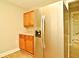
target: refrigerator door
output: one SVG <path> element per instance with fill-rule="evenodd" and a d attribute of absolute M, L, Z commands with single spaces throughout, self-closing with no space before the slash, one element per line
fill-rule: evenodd
<path fill-rule="evenodd" d="M 43 46 L 44 48 L 43 44 L 42 35 L 42 30 L 41 25 L 42 27 L 41 23 L 42 25 L 42 20 L 41 15 L 39 11 L 40 10 L 35 10 L 35 19 L 36 17 L 35 22 L 35 57 L 38 58 L 43 58 L 44 56 L 43 51 Z"/>
<path fill-rule="evenodd" d="M 36 10 L 36 24 L 35 22 L 36 26 L 35 24 L 36 29 L 34 29 L 38 31 L 41 30 L 41 37 L 39 38 L 40 37 L 35 37 L 36 45 L 35 43 L 36 47 L 35 45 L 36 49 L 36 51 L 35 49 L 36 53 L 35 56 L 37 57 L 44 58 L 42 57 L 49 58 L 60 58 L 64 57 L 64 31 L 63 26 L 64 28 L 63 24 L 64 20 L 63 22 L 63 2 L 61 1 L 62 2 L 58 2 L 54 4 L 49 5 L 45 7 L 43 7 L 38 10 Z M 45 22 L 45 27 L 44 24 L 44 20 Z M 44 15 L 46 16 L 41 16 Z"/>
<path fill-rule="evenodd" d="M 61 1 L 62 2 L 58 2 L 44 7 L 40 8 L 40 11 L 42 15 L 45 15 L 45 23 L 44 30 L 42 27 L 42 31 L 45 30 L 44 32 L 45 32 L 44 36 L 45 40 L 42 42 L 46 41 L 45 42 L 45 46 L 43 42 L 44 51 L 44 57 L 47 58 L 57 58 L 61 57 L 59 58 L 64 57 L 64 37 L 63 24 L 63 2 Z"/>

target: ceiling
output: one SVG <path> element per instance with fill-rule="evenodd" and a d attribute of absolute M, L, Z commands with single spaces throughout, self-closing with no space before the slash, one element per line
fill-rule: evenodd
<path fill-rule="evenodd" d="M 39 7 L 52 3 L 59 1 L 61 0 L 5 0 L 11 3 L 21 7 L 27 9 L 27 10 Z"/>

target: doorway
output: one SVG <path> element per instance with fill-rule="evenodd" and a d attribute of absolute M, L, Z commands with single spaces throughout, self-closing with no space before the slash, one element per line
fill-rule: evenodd
<path fill-rule="evenodd" d="M 70 27 L 69 31 L 70 29 L 70 33 L 69 38 L 70 36 L 69 41 L 70 41 L 69 44 L 69 58 L 79 58 L 79 1 L 75 1 L 77 2 L 73 2 L 69 3 L 69 25 Z"/>

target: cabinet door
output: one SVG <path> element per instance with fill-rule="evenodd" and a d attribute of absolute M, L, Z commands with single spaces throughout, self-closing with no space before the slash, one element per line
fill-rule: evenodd
<path fill-rule="evenodd" d="M 32 26 L 34 25 L 34 11 L 31 11 L 29 14 L 30 20 L 29 21 L 29 25 Z"/>
<path fill-rule="evenodd" d="M 25 50 L 25 36 L 23 35 L 19 35 L 19 48 Z"/>
<path fill-rule="evenodd" d="M 24 27 L 28 27 L 29 25 L 29 19 L 30 21 L 29 13 L 24 13 Z"/>
<path fill-rule="evenodd" d="M 34 25 L 34 11 L 29 11 L 31 12 L 24 13 L 24 27 L 29 27 Z"/>
<path fill-rule="evenodd" d="M 27 51 L 33 54 L 34 52 L 34 37 L 32 36 L 26 36 L 26 51 Z"/>

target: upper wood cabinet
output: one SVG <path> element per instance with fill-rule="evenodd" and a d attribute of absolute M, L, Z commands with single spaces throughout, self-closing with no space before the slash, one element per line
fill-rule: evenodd
<path fill-rule="evenodd" d="M 29 11 L 31 12 L 24 13 L 24 27 L 30 27 L 34 26 L 34 11 Z"/>

